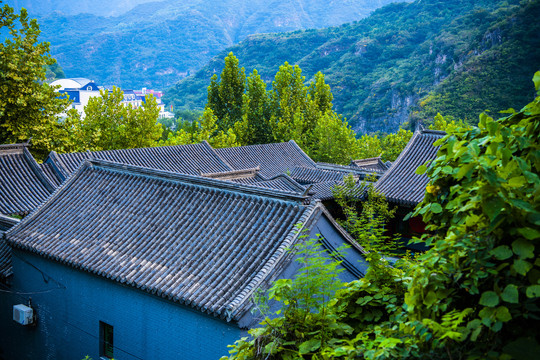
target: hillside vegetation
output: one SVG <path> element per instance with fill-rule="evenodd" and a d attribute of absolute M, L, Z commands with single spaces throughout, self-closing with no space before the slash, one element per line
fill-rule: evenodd
<path fill-rule="evenodd" d="M 234 53 L 248 73 L 255 68 L 266 82 L 271 82 L 273 75 L 284 61 L 299 65 L 309 81 L 319 71 L 325 74 L 326 81 L 333 89 L 335 110 L 346 117 L 357 132 L 395 131 L 407 120 L 412 128 L 418 121 L 429 122 L 437 112 L 463 119 L 470 123 L 476 123 L 478 113 L 488 109 L 494 112 L 513 106 L 519 107 L 530 101 L 534 94 L 530 89 L 530 77 L 540 66 L 540 24 L 537 20 L 540 15 L 540 0 L 481 1 L 459 0 L 419 0 L 414 2 L 390 4 L 376 11 L 369 17 L 360 21 L 326 29 L 251 36 L 241 43 L 226 50 Z M 179 108 L 202 108 L 206 102 L 206 91 L 212 75 L 222 69 L 226 53 L 222 52 L 194 76 L 182 80 L 166 93 L 165 99 Z"/>
<path fill-rule="evenodd" d="M 114 17 L 106 17 L 90 14 L 66 15 L 58 11 L 38 18 L 42 33 L 42 39 L 51 43 L 51 54 L 63 68 L 68 77 L 85 77 L 93 79 L 101 84 L 111 84 L 127 88 L 153 87 L 164 88 L 197 71 L 222 50 L 244 39 L 250 34 L 291 31 L 299 29 L 318 28 L 337 25 L 363 18 L 375 9 L 393 0 L 326 1 L 322 0 L 168 0 L 141 4 L 130 11 Z M 30 12 L 31 16 L 39 15 Z M 75 7 L 70 5 L 67 9 Z"/>

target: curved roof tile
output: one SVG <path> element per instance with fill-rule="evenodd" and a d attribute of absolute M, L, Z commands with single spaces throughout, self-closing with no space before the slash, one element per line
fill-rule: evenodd
<path fill-rule="evenodd" d="M 181 145 L 145 148 L 124 149 L 120 150 L 89 151 L 77 153 L 58 154 L 52 153 L 47 160 L 47 162 L 51 161 L 63 169 L 64 177 L 75 171 L 80 164 L 85 160 L 90 159 L 97 159 L 167 171 L 185 174 L 197 175 L 202 172 L 206 173 L 230 171 L 234 169 L 217 155 L 215 150 L 205 141 L 198 144 Z"/>
<path fill-rule="evenodd" d="M 0 145 L 0 188 L 0 214 L 11 215 L 25 215 L 32 211 L 46 199 L 54 191 L 55 187 L 48 178 L 37 163 L 28 150 L 26 144 L 15 144 L 11 145 Z"/>
<path fill-rule="evenodd" d="M 217 153 L 236 170 L 250 168 L 254 168 L 260 166 L 260 173 L 266 177 L 272 177 L 281 174 L 286 173 L 296 167 L 315 167 L 315 162 L 292 140 L 288 142 L 267 144 L 252 145 L 237 147 L 216 149 Z"/>
<path fill-rule="evenodd" d="M 226 319 L 238 319 L 243 313 L 248 296 L 257 286 L 271 274 L 274 267 L 286 258 L 286 250 L 299 237 L 294 224 L 307 222 L 321 205 L 317 202 L 303 206 L 304 197 L 283 192 L 206 178 L 171 173 L 101 161 L 88 161 L 59 188 L 46 203 L 5 234 L 11 245 L 148 292 Z"/>
<path fill-rule="evenodd" d="M 420 130 L 415 132 L 413 136 L 405 148 L 390 168 L 375 184 L 375 188 L 384 194 L 388 201 L 399 204 L 413 207 L 423 200 L 429 179 L 426 175 L 419 175 L 415 173 L 416 169 L 427 162 L 436 158 L 439 147 L 434 146 L 435 142 L 447 134 L 443 131 L 425 130 Z"/>

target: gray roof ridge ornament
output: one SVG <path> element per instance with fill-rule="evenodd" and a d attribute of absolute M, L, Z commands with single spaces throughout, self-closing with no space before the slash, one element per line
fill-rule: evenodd
<path fill-rule="evenodd" d="M 305 190 L 303 194 L 303 196 L 307 196 L 312 188 L 313 188 L 314 184 L 310 184 Z"/>

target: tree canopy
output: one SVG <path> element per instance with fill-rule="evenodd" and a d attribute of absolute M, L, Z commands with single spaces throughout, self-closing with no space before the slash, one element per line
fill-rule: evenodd
<path fill-rule="evenodd" d="M 45 42 L 39 42 L 38 37 L 40 33 L 39 27 L 35 19 L 30 20 L 25 9 L 21 10 L 20 14 L 16 14 L 11 7 L 6 4 L 0 9 L 0 32 L 8 34 L 4 42 L 0 44 L 0 143 L 13 142 L 32 138 L 33 150 L 42 153 L 52 149 L 56 140 L 51 138 L 51 134 L 60 135 L 63 131 L 62 126 L 57 117 L 67 106 L 68 100 L 59 96 L 44 80 L 46 79 L 46 66 L 53 66 L 56 62 L 49 54 L 49 44 Z"/>
<path fill-rule="evenodd" d="M 99 96 L 90 98 L 85 108 L 85 117 L 80 122 L 82 147 L 93 151 L 148 147 L 154 146 L 162 133 L 162 128 L 157 122 L 159 111 L 155 97 L 151 95 L 146 95 L 145 100 L 140 107 L 135 108 L 128 104 L 123 104 L 124 94 L 119 88 L 113 87 L 113 91 L 101 90 Z"/>
<path fill-rule="evenodd" d="M 175 134 L 171 132 L 162 144 L 190 143 L 202 138 L 217 146 L 248 145 L 294 140 L 310 156 L 317 161 L 347 164 L 353 159 L 382 156 L 384 160 L 395 160 L 412 135 L 411 131 L 401 130 L 396 134 L 366 135 L 360 139 L 356 138 L 355 133 L 344 119 L 333 110 L 333 96 L 329 85 L 325 83 L 325 77 L 321 72 L 315 74 L 313 82 L 307 84 L 299 66 L 284 63 L 276 74 L 269 90 L 255 68 L 246 79 L 244 68 L 240 67 L 239 60 L 230 52 L 225 59 L 225 66 L 220 76 L 214 75 L 208 88 L 208 102 L 205 108 L 206 120 L 210 116 L 216 117 L 214 122 L 204 122 L 213 128 L 206 128 L 202 121 L 197 122 L 196 130 L 181 129 Z M 203 131 L 207 132 L 205 136 L 195 135 Z"/>

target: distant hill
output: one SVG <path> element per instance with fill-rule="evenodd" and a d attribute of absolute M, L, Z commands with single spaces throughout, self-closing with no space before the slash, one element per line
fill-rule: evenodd
<path fill-rule="evenodd" d="M 56 58 L 68 77 L 85 77 L 93 79 L 102 84 L 113 84 L 128 88 L 152 87 L 161 88 L 173 85 L 179 80 L 197 71 L 223 49 L 241 41 L 251 34 L 279 32 L 312 28 L 320 28 L 337 25 L 363 18 L 375 9 L 394 0 L 349 0 L 345 1 L 309 0 L 171 0 L 143 3 L 122 14 L 112 17 L 99 16 L 105 1 L 97 0 L 94 14 L 82 13 L 75 15 L 68 15 L 83 9 L 89 2 L 57 0 L 63 6 L 55 12 L 42 15 L 50 1 L 27 1 L 22 2 L 32 3 L 37 12 L 29 15 L 37 16 L 42 32 L 41 39 L 51 43 L 51 54 Z M 123 0 L 131 6 L 143 0 Z M 117 12 L 119 7 L 111 5 Z"/>
<path fill-rule="evenodd" d="M 13 7 L 18 11 L 22 8 L 27 9 L 30 14 L 43 16 L 51 13 L 57 11 L 67 15 L 75 15 L 85 13 L 102 16 L 116 16 L 125 13 L 141 3 L 154 2 L 157 0 L 76 0 L 78 1 L 70 0 L 10 0 L 9 5 Z"/>
<path fill-rule="evenodd" d="M 366 19 L 337 27 L 318 30 L 297 31 L 284 34 L 262 35 L 251 36 L 242 42 L 223 51 L 192 77 L 183 80 L 166 92 L 165 101 L 173 102 L 176 108 L 201 108 L 206 103 L 206 90 L 212 74 L 220 72 L 227 52 L 233 51 L 248 74 L 254 67 L 267 82 L 271 82 L 280 65 L 285 61 L 300 65 L 308 81 L 318 71 L 322 71 L 332 88 L 335 106 L 359 132 L 394 131 L 404 122 L 428 121 L 437 111 L 473 122 L 477 121 L 478 114 L 484 110 L 498 111 L 512 106 L 517 108 L 529 102 L 533 95 L 532 74 L 540 68 L 540 1 L 496 0 L 418 0 L 412 3 L 391 4 L 376 11 Z"/>

